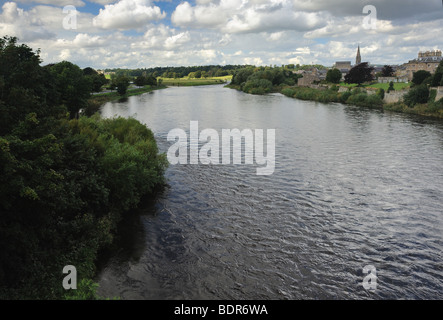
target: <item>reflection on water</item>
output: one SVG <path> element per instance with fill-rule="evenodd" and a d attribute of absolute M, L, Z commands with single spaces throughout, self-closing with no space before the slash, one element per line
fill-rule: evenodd
<path fill-rule="evenodd" d="M 172 165 L 166 172 L 169 186 L 120 232 L 121 240 L 98 274 L 101 295 L 128 299 L 443 299 L 443 285 L 443 215 L 443 127 L 441 122 L 336 104 L 323 104 L 290 99 L 280 95 L 254 96 L 217 86 L 197 88 L 172 88 L 130 98 L 126 102 L 108 103 L 101 109 L 104 117 L 133 116 L 154 130 L 161 152 L 166 152 L 172 143 L 165 140 L 170 129 L 179 128 L 189 131 L 190 120 L 199 121 L 200 129 L 276 129 L 276 167 L 273 176 L 257 176 L 252 165 Z M 377 290 L 371 293 L 363 288 L 363 269 L 368 264 L 377 268 Z"/>

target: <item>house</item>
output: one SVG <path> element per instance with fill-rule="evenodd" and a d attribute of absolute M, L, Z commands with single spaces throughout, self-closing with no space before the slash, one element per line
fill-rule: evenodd
<path fill-rule="evenodd" d="M 307 70 L 302 73 L 303 77 L 298 79 L 298 83 L 296 83 L 300 86 L 309 86 L 313 84 L 314 82 L 318 82 L 322 80 L 321 79 L 316 68 L 312 68 L 311 70 Z"/>
<path fill-rule="evenodd" d="M 407 76 L 400 76 L 398 77 L 378 77 L 378 83 L 391 83 L 389 82 L 398 83 L 405 83 L 409 82 Z"/>
<path fill-rule="evenodd" d="M 409 61 L 409 62 L 403 65 L 403 73 L 399 73 L 403 76 L 407 76 L 408 80 L 412 80 L 414 72 L 421 70 L 429 71 L 431 74 L 435 72 L 440 62 L 443 60 L 442 53 L 440 50 L 435 50 L 433 51 L 419 52 L 417 58 Z"/>

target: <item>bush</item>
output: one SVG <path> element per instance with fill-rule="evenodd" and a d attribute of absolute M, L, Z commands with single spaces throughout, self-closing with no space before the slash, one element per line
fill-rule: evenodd
<path fill-rule="evenodd" d="M 376 93 L 377 96 L 382 100 L 384 99 L 385 93 L 384 89 L 383 88 L 379 88 Z"/>
<path fill-rule="evenodd" d="M 339 96 L 340 102 L 345 103 L 352 94 L 350 91 L 346 91 L 346 92 L 341 93 L 340 98 Z"/>
<path fill-rule="evenodd" d="M 254 79 L 252 80 L 248 80 L 243 87 L 242 90 L 247 93 L 258 94 L 262 94 L 269 93 L 272 89 L 272 82 L 266 79 Z"/>
<path fill-rule="evenodd" d="M 413 88 L 405 95 L 403 99 L 405 104 L 409 106 L 411 108 L 415 106 L 416 104 L 425 103 L 428 101 L 429 95 L 429 90 L 427 86 L 427 85 L 422 84 Z"/>
<path fill-rule="evenodd" d="M 328 82 L 337 84 L 340 83 L 341 77 L 342 79 L 342 75 L 341 71 L 335 68 L 327 71 L 326 80 Z"/>
<path fill-rule="evenodd" d="M 424 82 L 424 80 L 431 77 L 432 80 L 432 76 L 430 72 L 425 70 L 420 70 L 418 71 L 413 73 L 413 76 L 412 83 L 417 86 L 420 85 Z"/>
<path fill-rule="evenodd" d="M 285 88 L 281 90 L 281 93 L 285 95 L 286 96 L 290 97 L 294 97 L 295 93 L 295 90 L 291 88 Z"/>

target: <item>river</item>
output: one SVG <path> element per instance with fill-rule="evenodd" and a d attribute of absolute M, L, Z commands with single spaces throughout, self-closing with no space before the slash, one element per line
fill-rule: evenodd
<path fill-rule="evenodd" d="M 146 124 L 154 132 L 161 152 L 167 152 L 173 142 L 167 141 L 168 132 L 178 127 L 189 133 L 190 121 L 198 121 L 199 129 L 211 128 L 221 133 L 221 129 L 275 129 L 275 172 L 271 175 L 256 175 L 255 165 L 219 165 L 187 164 L 170 166 L 166 173 L 168 187 L 129 222 L 114 252 L 101 267 L 96 280 L 100 284 L 99 295 L 127 299 L 410 299 L 443 299 L 443 122 L 409 115 L 390 113 L 339 104 L 325 104 L 291 99 L 279 94 L 260 96 L 250 95 L 217 85 L 201 87 L 176 87 L 132 97 L 125 101 L 108 103 L 101 108 L 102 117 L 131 116 Z M 367 266 L 373 266 L 372 272 L 362 269 Z"/>

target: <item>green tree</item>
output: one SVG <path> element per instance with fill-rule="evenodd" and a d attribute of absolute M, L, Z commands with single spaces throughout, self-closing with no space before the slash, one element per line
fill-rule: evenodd
<path fill-rule="evenodd" d="M 342 75 L 341 71 L 335 68 L 334 68 L 327 71 L 326 80 L 328 82 L 337 84 L 340 83 L 341 77 L 342 79 Z"/>
<path fill-rule="evenodd" d="M 146 85 L 147 83 L 147 79 L 146 77 L 142 75 L 143 76 L 139 76 L 135 79 L 134 83 L 135 85 L 140 87 Z"/>
<path fill-rule="evenodd" d="M 392 77 L 394 74 L 394 70 L 392 66 L 388 65 L 384 65 L 383 69 L 382 67 L 381 75 L 384 77 Z"/>
<path fill-rule="evenodd" d="M 91 79 L 84 76 L 82 69 L 72 63 L 67 61 L 64 61 L 50 66 L 48 67 L 56 83 L 56 86 L 60 96 L 60 103 L 66 106 L 70 114 L 71 118 L 77 117 L 80 109 L 87 107 L 87 101 L 90 96 L 92 85 Z"/>
<path fill-rule="evenodd" d="M 428 71 L 424 70 L 420 70 L 413 73 L 413 77 L 412 81 L 414 85 L 421 85 L 424 81 L 426 79 L 430 77 L 431 77 L 431 73 Z"/>
<path fill-rule="evenodd" d="M 413 107 L 417 104 L 424 103 L 428 102 L 430 92 L 428 86 L 424 84 L 420 84 L 409 90 L 409 91 L 403 98 L 405 104 L 412 108 Z"/>
<path fill-rule="evenodd" d="M 29 113 L 35 113 L 41 124 L 49 119 L 48 115 L 62 114 L 66 113 L 66 109 L 60 106 L 60 94 L 57 89 L 53 76 L 48 69 L 40 66 L 41 61 L 39 55 L 39 51 L 33 52 L 33 50 L 24 44 L 20 45 L 17 44 L 18 39 L 14 37 L 2 37 L 0 43 L 0 136 L 11 131 L 19 122 L 24 120 Z"/>
<path fill-rule="evenodd" d="M 431 86 L 435 87 L 438 86 L 443 85 L 443 59 L 439 64 L 432 78 L 431 85 Z"/>
<path fill-rule="evenodd" d="M 356 84 L 360 85 L 365 82 L 372 81 L 373 77 L 372 73 L 374 69 L 374 68 L 369 66 L 367 62 L 365 62 L 355 66 L 346 74 L 345 78 L 345 82 L 349 84 L 355 83 Z"/>
<path fill-rule="evenodd" d="M 392 91 L 395 91 L 394 85 L 393 81 L 390 81 L 389 86 L 387 91 L 388 93 Z"/>
<path fill-rule="evenodd" d="M 128 77 L 124 76 L 119 76 L 116 80 L 115 84 L 116 84 L 118 94 L 121 95 L 125 95 L 129 86 L 130 82 Z"/>

